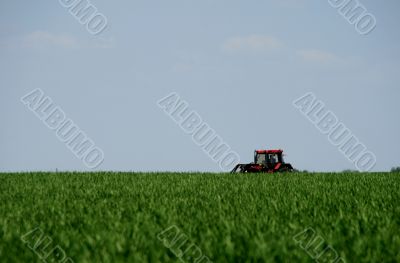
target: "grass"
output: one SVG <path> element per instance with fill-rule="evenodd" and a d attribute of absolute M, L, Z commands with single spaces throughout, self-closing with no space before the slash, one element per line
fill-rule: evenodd
<path fill-rule="evenodd" d="M 332 174 L 328 173 L 256 174 L 144 173 L 115 173 L 101 172 L 97 173 L 0 173 L 0 258 L 2 262 L 40 262 L 40 255 L 57 245 L 75 262 L 179 262 L 176 247 L 168 248 L 156 236 L 173 225 L 188 237 L 184 247 L 195 243 L 212 262 L 315 262 L 312 251 L 316 243 L 307 249 L 302 249 L 308 242 L 295 242 L 306 236 L 293 237 L 310 227 L 315 235 L 311 240 L 319 236 L 323 242 L 323 247 L 330 246 L 346 262 L 400 262 L 400 173 L 346 173 Z M 30 248 L 36 239 L 29 235 L 32 241 L 23 242 L 21 237 L 36 227 L 53 242 L 45 249 L 43 243 L 34 251 Z M 320 262 L 329 261 L 326 254 L 319 258 Z M 182 259 L 186 262 L 195 262 L 186 255 Z"/>

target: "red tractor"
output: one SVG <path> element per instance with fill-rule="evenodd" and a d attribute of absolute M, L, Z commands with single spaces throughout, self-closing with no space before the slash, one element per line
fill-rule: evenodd
<path fill-rule="evenodd" d="M 239 164 L 235 166 L 231 173 L 235 173 L 239 172 L 244 173 L 257 173 L 262 172 L 266 173 L 285 172 L 292 172 L 294 167 L 289 163 L 285 163 L 283 159 L 283 150 L 255 150 L 254 155 L 254 162 L 247 164 Z"/>

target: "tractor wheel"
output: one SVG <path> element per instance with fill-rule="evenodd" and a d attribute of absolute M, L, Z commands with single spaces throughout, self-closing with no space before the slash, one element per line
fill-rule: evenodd
<path fill-rule="evenodd" d="M 292 172 L 293 170 L 292 166 L 289 164 L 287 165 L 285 165 L 281 167 L 278 171 L 279 172 Z"/>

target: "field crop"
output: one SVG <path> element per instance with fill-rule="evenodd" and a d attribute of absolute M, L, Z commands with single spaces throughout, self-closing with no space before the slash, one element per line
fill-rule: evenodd
<path fill-rule="evenodd" d="M 188 239 L 181 249 L 193 244 L 204 256 L 202 262 L 209 260 L 215 262 L 315 262 L 317 252 L 329 246 L 331 255 L 335 253 L 345 262 L 400 262 L 400 173 L 335 173 L 244 174 L 164 173 L 121 173 L 100 172 L 92 173 L 0 173 L 0 262 L 41 262 L 41 255 L 58 245 L 73 262 L 180 262 L 195 262 L 187 253 L 182 256 L 176 253 L 177 249 L 169 246 L 170 231 L 178 229 Z M 38 240 L 28 234 L 36 229 L 51 241 L 50 246 L 41 245 L 32 250 L 32 240 Z M 320 248 L 315 243 L 307 247 L 303 233 L 316 233 L 314 237 L 324 242 Z M 318 262 L 330 262 L 328 254 L 318 257 Z"/>

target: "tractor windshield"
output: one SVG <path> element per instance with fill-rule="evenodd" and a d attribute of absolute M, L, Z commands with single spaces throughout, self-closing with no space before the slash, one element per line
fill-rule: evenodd
<path fill-rule="evenodd" d="M 256 159 L 255 163 L 257 164 L 261 164 L 265 165 L 266 163 L 266 154 L 258 154 L 256 155 Z"/>
<path fill-rule="evenodd" d="M 283 161 L 283 160 L 279 153 L 257 153 L 255 156 L 255 163 L 258 164 L 268 165 L 273 164 L 279 163 Z"/>

